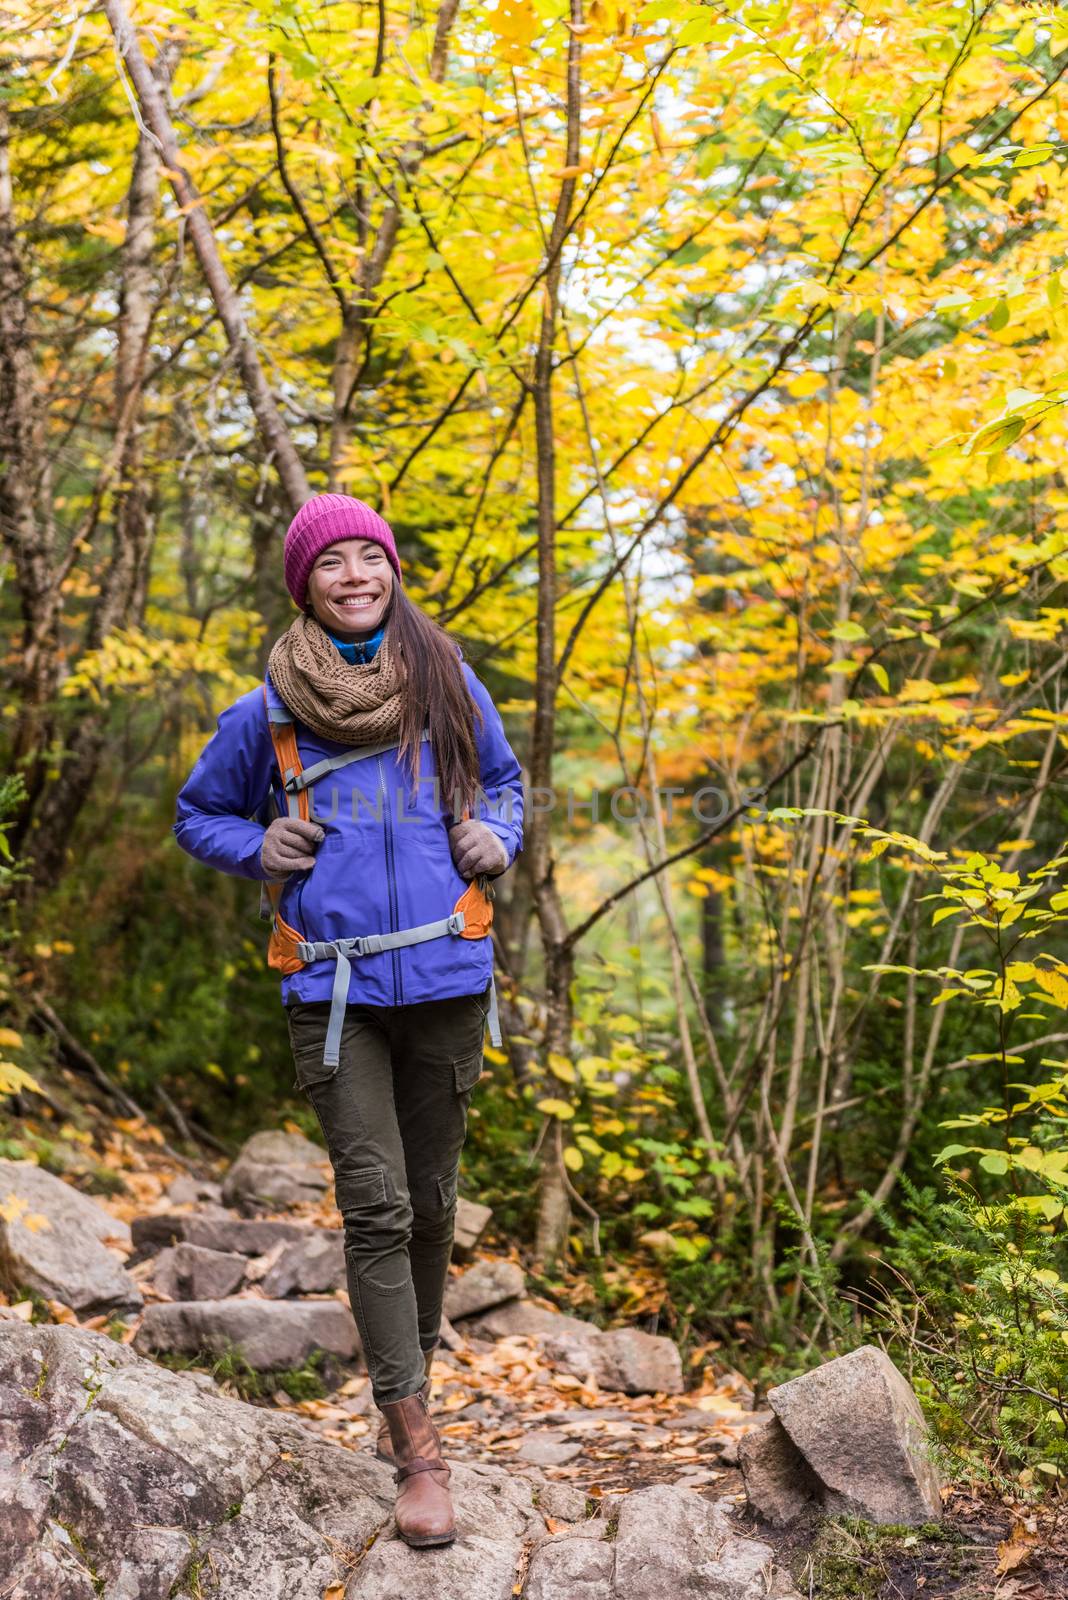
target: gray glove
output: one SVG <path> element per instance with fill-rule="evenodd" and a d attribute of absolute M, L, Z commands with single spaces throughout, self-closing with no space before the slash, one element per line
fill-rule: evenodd
<path fill-rule="evenodd" d="M 260 854 L 261 865 L 271 880 L 285 879 L 293 872 L 307 870 L 315 866 L 314 848 L 323 842 L 325 835 L 323 829 L 316 823 L 297 818 L 281 817 L 272 821 L 265 831 Z"/>
<path fill-rule="evenodd" d="M 462 877 L 471 878 L 479 875 L 496 876 L 505 871 L 509 863 L 505 847 L 496 834 L 485 824 L 478 820 L 468 819 L 454 825 L 448 832 L 450 847 L 457 870 Z"/>

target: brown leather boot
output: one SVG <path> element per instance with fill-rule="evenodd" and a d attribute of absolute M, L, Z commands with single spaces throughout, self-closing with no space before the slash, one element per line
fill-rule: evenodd
<path fill-rule="evenodd" d="M 391 1443 L 388 1423 L 383 1415 L 377 1435 L 375 1453 L 377 1458 L 391 1465 L 396 1465 Z M 420 1392 L 424 1397 L 429 1408 L 432 1390 L 431 1367 L 437 1346 L 424 1353 L 426 1380 Z"/>
<path fill-rule="evenodd" d="M 440 1441 L 423 1395 L 420 1391 L 399 1401 L 383 1404 L 381 1410 L 387 1422 L 397 1467 L 394 1475 L 398 1488 L 394 1511 L 398 1534 L 409 1545 L 419 1547 L 447 1544 L 455 1539 L 456 1531 L 448 1485 L 450 1470 L 443 1459 Z"/>

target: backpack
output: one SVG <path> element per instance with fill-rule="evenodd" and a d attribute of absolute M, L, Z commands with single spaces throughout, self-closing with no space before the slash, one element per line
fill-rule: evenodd
<path fill-rule="evenodd" d="M 351 957 L 403 947 L 435 937 L 455 936 L 473 940 L 489 937 L 493 916 L 493 889 L 489 877 L 479 875 L 461 893 L 448 917 L 407 930 L 310 943 L 280 916 L 279 905 L 285 881 L 263 882 L 260 911 L 272 921 L 267 950 L 267 965 L 289 976 L 313 961 L 333 958 L 337 963 L 331 1015 L 323 1062 L 337 1066 L 341 1031 L 347 999 Z M 275 757 L 291 817 L 311 821 L 308 794 L 313 782 L 342 766 L 383 753 L 398 746 L 398 739 L 354 748 L 304 769 L 298 747 L 294 718 L 268 680 L 263 685 L 264 702 Z M 495 985 L 491 974 L 489 1024 L 491 1042 L 498 1047 L 501 1043 Z M 429 730 L 423 730 L 423 740 L 429 740 Z"/>

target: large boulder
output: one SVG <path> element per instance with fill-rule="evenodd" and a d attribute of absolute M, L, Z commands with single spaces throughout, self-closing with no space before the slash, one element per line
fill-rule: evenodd
<path fill-rule="evenodd" d="M 391 1516 L 395 1489 L 391 1468 L 366 1449 L 350 1450 L 322 1440 L 295 1418 L 223 1396 L 204 1375 L 170 1372 L 97 1334 L 78 1329 L 4 1324 L 0 1329 L 0 1543 L 6 1592 L 41 1600 L 192 1600 L 203 1595 L 215 1600 L 321 1600 L 326 1591 L 358 1600 L 507 1600 L 525 1544 L 546 1532 L 544 1518 L 534 1504 L 535 1483 L 494 1465 L 452 1465 L 458 1536 L 454 1545 L 427 1554 L 399 1542 Z"/>
<path fill-rule="evenodd" d="M 342 1361 L 354 1360 L 360 1348 L 355 1324 L 350 1309 L 339 1300 L 270 1300 L 238 1297 L 219 1301 L 159 1303 L 147 1305 L 134 1342 L 137 1350 L 146 1353 L 211 1354 L 240 1353 L 248 1365 L 259 1372 L 302 1367 L 313 1353 L 320 1350 Z"/>
<path fill-rule="evenodd" d="M 10 1288 L 27 1287 L 84 1315 L 110 1311 L 132 1312 L 142 1305 L 141 1291 L 124 1267 L 123 1256 L 107 1246 L 108 1239 L 128 1248 L 131 1229 L 93 1200 L 32 1162 L 0 1160 L 0 1274 Z"/>
<path fill-rule="evenodd" d="M 222 1196 L 225 1203 L 245 1212 L 272 1210 L 307 1202 L 319 1202 L 332 1181 L 332 1171 L 326 1151 L 300 1134 L 276 1130 L 263 1130 L 246 1141 L 223 1181 Z"/>
<path fill-rule="evenodd" d="M 924 1420 L 914 1392 L 883 1350 L 867 1345 L 769 1391 L 768 1402 L 776 1417 L 742 1444 L 740 1456 L 747 1493 L 754 1510 L 771 1522 L 790 1522 L 814 1499 L 825 1513 L 856 1515 L 876 1524 L 920 1525 L 941 1520 L 940 1480 L 933 1463 Z M 802 1476 L 797 1458 L 808 1473 Z"/>
<path fill-rule="evenodd" d="M 246 1600 L 249 1595 L 319 1600 L 325 1588 L 346 1576 L 344 1551 L 359 1551 L 389 1523 L 390 1472 L 371 1457 L 325 1444 L 286 1416 L 225 1398 L 212 1387 L 160 1368 L 100 1335 L 67 1327 L 0 1327 L 0 1537 L 9 1592 L 41 1600 L 91 1600 L 100 1593 L 112 1600 L 193 1600 L 210 1572 L 212 1600 Z"/>
<path fill-rule="evenodd" d="M 514 1300 L 461 1324 L 464 1334 L 494 1338 L 524 1335 L 531 1337 L 549 1361 L 562 1370 L 584 1379 L 592 1374 L 601 1387 L 629 1393 L 681 1393 L 684 1387 L 679 1350 L 672 1340 L 635 1329 L 601 1330 L 581 1319 L 522 1300 Z"/>

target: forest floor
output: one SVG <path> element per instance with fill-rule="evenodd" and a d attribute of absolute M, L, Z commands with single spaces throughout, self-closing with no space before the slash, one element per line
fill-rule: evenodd
<path fill-rule="evenodd" d="M 752 1392 L 741 1374 L 706 1366 L 698 1386 L 678 1396 L 625 1396 L 553 1368 L 528 1335 L 498 1339 L 463 1337 L 457 1349 L 441 1349 L 433 1367 L 433 1409 L 450 1456 L 457 1460 L 487 1460 L 570 1485 L 594 1501 L 663 1481 L 690 1487 L 712 1499 L 746 1503 L 737 1461 L 737 1441 L 755 1423 Z M 999 1497 L 994 1491 L 955 1487 L 949 1490 L 941 1528 L 884 1529 L 840 1518 L 795 1525 L 788 1530 L 758 1529 L 811 1600 L 1068 1600 L 1068 1501 L 1047 1500 L 1038 1510 Z M 93 1165 L 122 1179 L 106 1195 L 90 1182 L 100 1203 L 126 1221 L 159 1203 L 167 1187 L 183 1171 L 153 1125 L 109 1116 L 105 1107 L 92 1107 L 73 1141 Z M 252 1402 L 285 1411 L 333 1443 L 358 1451 L 373 1449 L 379 1418 L 372 1404 L 366 1374 L 348 1374 L 318 1397 L 296 1400 L 280 1389 L 263 1388 Z M 72 1126 L 59 1129 L 47 1117 L 41 1122 L 5 1118 L 0 1139 L 72 1140 Z M 222 1389 L 241 1393 L 238 1382 L 215 1371 Z M 40 1315 L 40 1306 L 27 1301 L 18 1307 L 21 1316 Z M 74 1314 L 50 1302 L 57 1320 L 74 1322 Z M 110 1319 L 95 1316 L 81 1325 L 106 1329 Z M 209 1161 L 198 1164 L 201 1177 L 218 1176 Z M 135 1321 L 120 1336 L 129 1343 L 138 1329 Z M 328 1207 L 316 1221 L 337 1225 Z"/>

